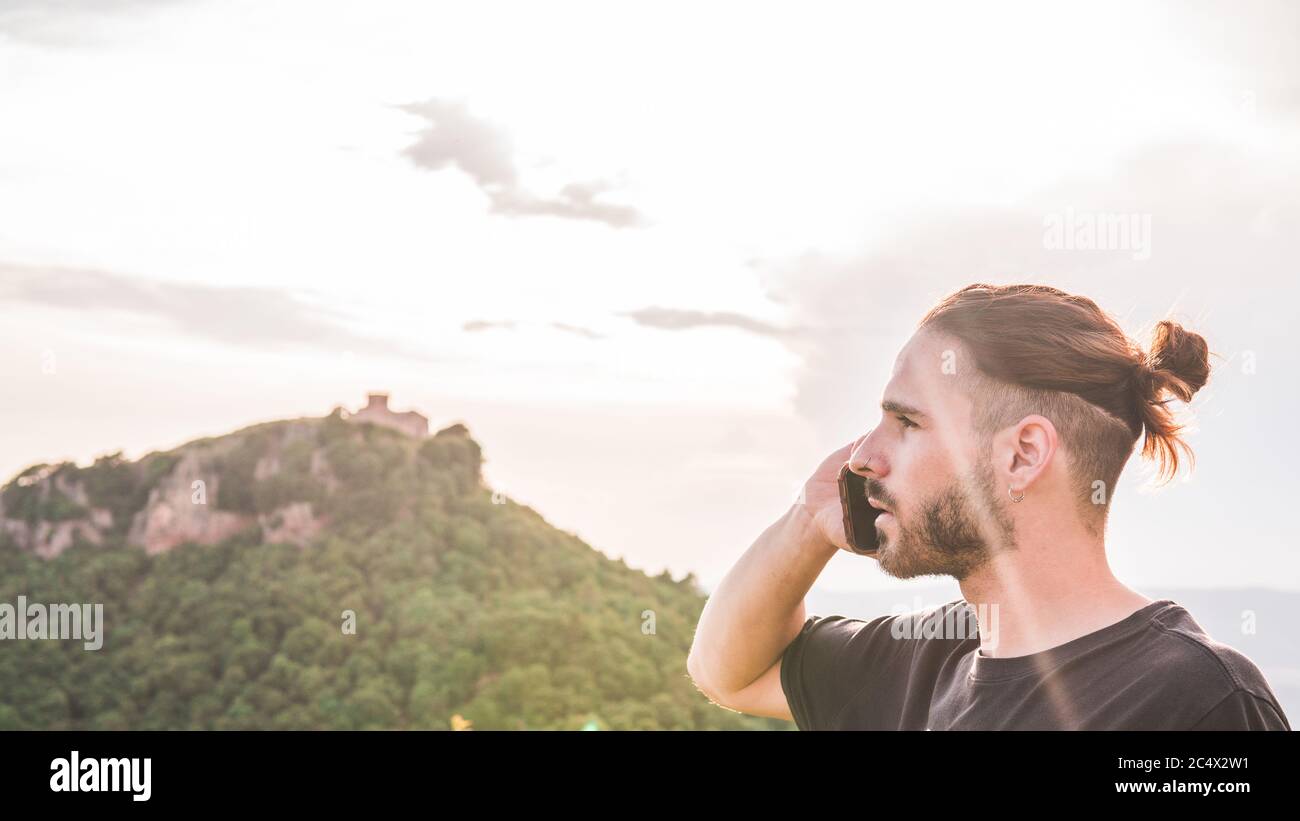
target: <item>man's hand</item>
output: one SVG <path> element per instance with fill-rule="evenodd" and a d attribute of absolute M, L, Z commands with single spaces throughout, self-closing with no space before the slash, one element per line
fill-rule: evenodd
<path fill-rule="evenodd" d="M 856 444 L 856 440 L 832 452 L 819 466 L 803 486 L 802 501 L 796 501 L 796 506 L 802 506 L 811 517 L 817 529 L 828 542 L 856 556 L 860 555 L 849 547 L 843 523 L 843 511 L 839 493 L 838 478 L 840 470 L 848 460 Z"/>

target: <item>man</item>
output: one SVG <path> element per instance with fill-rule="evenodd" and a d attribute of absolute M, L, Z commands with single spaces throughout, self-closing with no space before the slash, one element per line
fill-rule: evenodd
<path fill-rule="evenodd" d="M 758 538 L 710 597 L 699 621 L 687 667 L 698 688 L 717 704 L 738 711 L 793 720 L 800 729 L 1291 729 L 1263 675 L 1246 656 L 1208 636 L 1185 609 L 1169 599 L 1152 600 L 1117 581 L 1107 563 L 1104 538 L 1111 493 L 1140 435 L 1143 458 L 1156 458 L 1166 481 L 1190 453 L 1166 403 L 1173 397 L 1187 403 L 1209 378 L 1206 340 L 1170 321 L 1158 323 L 1148 354 L 1091 300 L 1044 286 L 976 284 L 950 295 L 928 313 L 898 357 L 883 396 L 881 421 L 871 432 L 831 454 L 807 481 L 802 498 Z M 899 579 L 940 574 L 955 577 L 964 596 L 937 609 L 865 620 L 805 614 L 803 598 L 836 550 L 847 549 L 836 477 L 845 461 L 865 479 L 871 505 L 884 511 L 876 521 L 879 567 Z"/>

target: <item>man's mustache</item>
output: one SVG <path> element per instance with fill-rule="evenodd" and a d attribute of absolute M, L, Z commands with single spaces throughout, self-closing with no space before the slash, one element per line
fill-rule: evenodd
<path fill-rule="evenodd" d="M 878 480 L 870 477 L 864 477 L 864 483 L 867 495 L 880 501 L 892 510 L 897 510 L 897 505 L 895 500 Z"/>

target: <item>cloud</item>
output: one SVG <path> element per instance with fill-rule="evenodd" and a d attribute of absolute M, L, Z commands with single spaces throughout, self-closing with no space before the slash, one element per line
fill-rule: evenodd
<path fill-rule="evenodd" d="M 617 228 L 640 226 L 645 222 L 642 215 L 633 207 L 597 201 L 596 196 L 614 188 L 608 181 L 571 182 L 562 187 L 556 197 L 539 197 L 520 186 L 513 156 L 513 143 L 508 134 L 494 125 L 471 114 L 464 103 L 431 99 L 417 103 L 398 105 L 398 109 L 427 120 L 431 125 L 420 132 L 417 141 L 403 150 L 403 155 L 420 167 L 435 171 L 454 166 L 471 177 L 489 199 L 491 212 L 511 216 L 555 216 L 560 218 L 597 221 Z"/>
<path fill-rule="evenodd" d="M 469 332 L 478 332 L 498 328 L 513 330 L 517 327 L 518 322 L 514 320 L 473 320 L 465 322 L 462 326 L 462 330 Z"/>
<path fill-rule="evenodd" d="M 521 323 L 516 320 L 472 320 L 462 324 L 462 330 L 469 332 L 479 332 L 493 329 L 516 330 Z M 603 335 L 586 328 L 556 321 L 547 322 L 545 326 L 589 339 L 603 339 Z"/>
<path fill-rule="evenodd" d="M 114 311 L 160 319 L 192 335 L 232 345 L 259 349 L 301 347 L 431 361 L 446 360 L 392 342 L 355 334 L 343 327 L 343 315 L 283 291 L 245 287 L 221 288 L 146 280 L 90 269 L 23 265 L 0 262 L 0 302 L 40 305 L 83 312 Z"/>
<path fill-rule="evenodd" d="M 547 215 L 565 218 L 594 220 L 605 223 L 613 227 L 632 227 L 642 224 L 643 220 L 635 209 L 628 206 L 594 202 L 594 195 L 611 187 L 606 183 L 571 183 L 563 187 L 558 198 L 540 198 L 518 190 L 509 190 L 492 197 L 492 212 L 520 216 L 532 216 Z"/>
<path fill-rule="evenodd" d="M 427 120 L 433 125 L 421 131 L 418 140 L 402 152 L 417 165 L 435 171 L 450 166 L 458 167 L 489 194 L 512 188 L 518 183 L 512 157 L 513 143 L 509 135 L 485 121 L 471 115 L 464 104 L 431 99 L 423 102 L 396 106 L 401 110 Z"/>
<path fill-rule="evenodd" d="M 116 20 L 138 21 L 141 14 L 177 6 L 176 0 L 1 0 L 0 5 L 0 39 L 5 37 L 42 46 L 73 46 L 94 44 L 104 39 L 104 24 Z"/>
<path fill-rule="evenodd" d="M 1287 337 L 1300 291 L 1294 268 L 1300 249 L 1300 179 L 1293 164 L 1261 152 L 1209 141 L 1156 144 L 1131 154 L 1105 177 L 1063 180 L 1008 208 L 973 207 L 916 216 L 907 228 L 857 254 L 841 257 L 813 254 L 762 264 L 759 275 L 767 292 L 805 332 L 783 338 L 802 361 L 796 380 L 795 409 L 822 430 L 846 432 L 869 428 L 896 355 L 926 311 L 947 294 L 973 282 L 1047 284 L 1092 298 L 1145 347 L 1147 327 L 1167 315 L 1206 336 L 1212 350 L 1226 355 L 1250 349 L 1269 361 L 1274 376 L 1300 368 L 1300 352 Z M 1057 250 L 1046 241 L 1047 224 L 1066 212 L 1150 217 L 1149 258 L 1141 259 L 1129 249 Z M 1300 390 L 1288 380 L 1259 378 L 1252 383 L 1256 397 L 1270 407 L 1291 408 L 1300 402 Z M 1204 393 L 1207 401 L 1246 390 L 1234 368 L 1223 368 Z M 1280 414 L 1267 425 L 1289 426 Z"/>
<path fill-rule="evenodd" d="M 634 311 L 622 312 L 621 315 L 628 316 L 643 326 L 666 330 L 685 330 L 703 327 L 733 327 L 762 336 L 775 337 L 794 335 L 802 330 L 795 328 L 783 328 L 735 312 L 706 312 L 702 311 L 656 307 L 648 307 Z"/>
<path fill-rule="evenodd" d="M 558 330 L 591 339 L 599 339 L 604 338 L 604 335 L 594 332 L 589 329 L 560 322 L 551 322 L 550 326 Z"/>

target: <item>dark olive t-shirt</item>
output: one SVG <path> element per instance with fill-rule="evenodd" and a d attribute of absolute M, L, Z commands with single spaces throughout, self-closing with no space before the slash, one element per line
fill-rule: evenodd
<path fill-rule="evenodd" d="M 960 599 L 941 606 L 866 620 L 837 616 L 810 616 L 782 655 L 781 684 L 798 729 L 905 730 L 1216 730 L 1291 729 L 1281 707 L 1259 669 L 1244 654 L 1208 636 L 1183 607 L 1167 599 L 1152 602 L 1115 623 L 1042 652 L 1016 657 L 988 657 L 980 652 L 977 608 Z"/>

